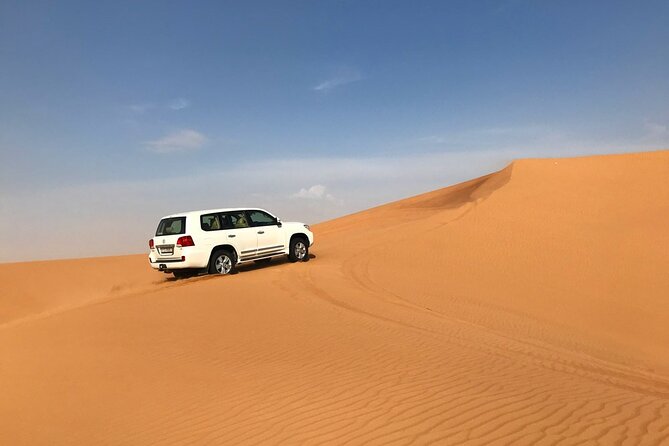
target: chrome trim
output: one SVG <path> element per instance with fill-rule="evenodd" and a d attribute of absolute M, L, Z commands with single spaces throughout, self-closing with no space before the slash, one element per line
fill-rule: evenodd
<path fill-rule="evenodd" d="M 180 258 L 175 258 L 177 259 L 157 259 L 154 261 L 153 262 L 150 258 L 150 263 L 170 263 L 181 262 L 185 261 Z"/>
<path fill-rule="evenodd" d="M 261 255 L 259 255 L 251 257 L 244 258 L 240 258 L 239 262 L 242 263 L 265 258 L 275 257 L 285 255 L 285 253 L 280 251 L 278 252 L 264 253 Z"/>
<path fill-rule="evenodd" d="M 251 255 L 263 255 L 267 254 L 276 250 L 280 250 L 281 252 L 284 248 L 284 245 L 276 245 L 274 246 L 266 247 L 258 249 L 242 251 L 241 250 L 240 257 L 243 257 Z"/>
<path fill-rule="evenodd" d="M 280 248 L 283 249 L 284 247 L 284 245 L 276 245 L 274 246 L 266 247 L 262 248 L 259 248 L 258 251 L 271 250 Z"/>
<path fill-rule="evenodd" d="M 249 256 L 242 256 L 239 260 L 244 261 L 249 260 L 261 257 L 284 254 L 283 250 L 272 250 L 274 251 L 270 251 L 264 252 Z"/>

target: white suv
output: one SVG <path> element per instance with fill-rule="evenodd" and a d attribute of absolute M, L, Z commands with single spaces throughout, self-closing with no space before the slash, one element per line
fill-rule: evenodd
<path fill-rule="evenodd" d="M 307 224 L 292 222 L 283 222 L 265 210 L 252 208 L 227 209 L 192 211 L 163 217 L 159 224 L 154 238 L 149 240 L 149 261 L 152 268 L 168 273 L 173 273 L 176 278 L 189 276 L 203 270 L 213 274 L 228 274 L 235 271 L 237 265 L 254 261 L 259 263 L 268 262 L 274 257 L 287 255 L 290 261 L 309 261 L 309 248 L 314 244 L 314 236 Z"/>

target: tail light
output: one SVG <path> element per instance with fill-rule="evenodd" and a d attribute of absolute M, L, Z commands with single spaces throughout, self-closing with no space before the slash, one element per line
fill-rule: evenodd
<path fill-rule="evenodd" d="M 194 246 L 194 242 L 191 236 L 183 236 L 178 238 L 176 245 L 180 247 L 183 247 Z"/>
<path fill-rule="evenodd" d="M 155 240 L 151 239 L 149 241 L 149 247 L 150 249 L 154 249 L 154 241 Z"/>

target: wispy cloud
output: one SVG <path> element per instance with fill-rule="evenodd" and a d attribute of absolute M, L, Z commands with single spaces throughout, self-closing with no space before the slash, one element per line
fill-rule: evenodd
<path fill-rule="evenodd" d="M 302 188 L 296 193 L 291 195 L 292 198 L 296 198 L 317 200 L 321 200 L 336 201 L 335 197 L 331 194 L 327 192 L 327 188 L 322 185 L 318 184 L 312 186 L 308 188 Z"/>
<path fill-rule="evenodd" d="M 196 150 L 200 148 L 209 140 L 201 133 L 191 129 L 184 129 L 166 135 L 159 139 L 147 142 L 145 144 L 148 149 L 156 153 L 169 153 Z"/>
<path fill-rule="evenodd" d="M 168 106 L 171 110 L 176 110 L 174 111 L 182 110 L 189 107 L 191 103 L 188 99 L 182 98 L 176 98 L 169 103 Z"/>
<path fill-rule="evenodd" d="M 362 74 L 357 70 L 351 69 L 340 70 L 340 71 L 328 79 L 321 82 L 312 88 L 313 90 L 323 92 L 327 92 L 335 88 L 348 84 L 362 80 L 363 78 Z"/>
<path fill-rule="evenodd" d="M 139 115 L 144 114 L 149 111 L 160 111 L 167 110 L 178 111 L 191 107 L 191 101 L 183 97 L 179 97 L 173 99 L 166 103 L 159 105 L 149 102 L 139 102 L 126 106 L 133 113 Z"/>

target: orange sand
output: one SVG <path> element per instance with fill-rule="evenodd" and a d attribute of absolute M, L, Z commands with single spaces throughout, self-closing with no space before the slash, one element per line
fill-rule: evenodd
<path fill-rule="evenodd" d="M 144 255 L 0 265 L 0 444 L 340 444 L 669 444 L 669 151 L 569 159 L 520 160 L 492 175 L 317 225 L 313 260 L 297 264 L 276 261 L 265 267 L 243 267 L 239 275 L 174 281 L 149 269 Z"/>

